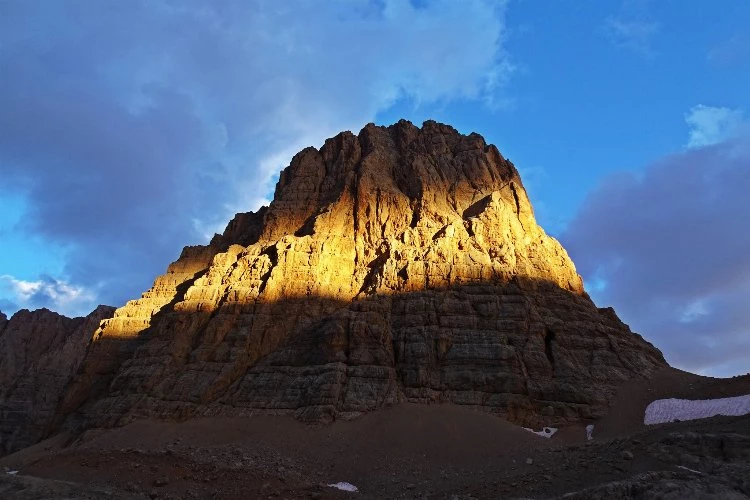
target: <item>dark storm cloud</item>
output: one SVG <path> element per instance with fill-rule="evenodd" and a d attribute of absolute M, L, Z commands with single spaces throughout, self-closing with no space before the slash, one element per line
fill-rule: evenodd
<path fill-rule="evenodd" d="M 593 294 L 601 304 L 613 305 L 623 319 L 662 349 L 671 363 L 692 370 L 709 370 L 717 375 L 750 372 L 750 230 L 750 135 L 668 157 L 650 167 L 641 175 L 626 173 L 611 176 L 591 195 L 561 238 L 588 284 L 601 286 Z"/>
<path fill-rule="evenodd" d="M 464 3 L 438 1 L 416 7 L 406 2 L 311 2 L 231 1 L 205 2 L 137 1 L 70 1 L 62 2 L 2 2 L 0 10 L 0 189 L 24 195 L 28 208 L 21 229 L 66 247 L 66 281 L 97 292 L 99 302 L 118 304 L 140 292 L 177 255 L 182 245 L 198 243 L 220 228 L 235 211 L 255 208 L 266 198 L 275 173 L 303 146 L 320 144 L 324 138 L 343 129 L 360 127 L 397 99 L 406 96 L 417 102 L 434 102 L 460 97 L 492 100 L 496 84 L 510 71 L 501 49 L 503 3 L 478 0 Z"/>

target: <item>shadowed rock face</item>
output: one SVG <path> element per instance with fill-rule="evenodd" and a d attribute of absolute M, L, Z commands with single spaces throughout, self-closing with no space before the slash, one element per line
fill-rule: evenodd
<path fill-rule="evenodd" d="M 349 416 L 401 401 L 450 402 L 479 407 L 528 425 L 555 424 L 602 415 L 617 384 L 666 365 L 660 352 L 620 322 L 612 310 L 597 309 L 584 292 L 582 281 L 564 249 L 537 225 L 516 168 L 478 134 L 462 135 L 449 126 L 426 121 L 421 129 L 404 120 L 390 127 L 366 126 L 357 136 L 347 131 L 327 141 L 321 149 L 308 148 L 298 153 L 280 176 L 272 204 L 256 213 L 239 214 L 208 246 L 188 247 L 148 291 L 120 309 L 98 329 L 80 373 L 61 408 L 92 425 L 117 425 L 142 416 L 177 418 L 192 415 L 240 415 L 258 412 L 292 412 L 303 419 L 324 420 Z"/>
<path fill-rule="evenodd" d="M 58 403 L 65 388 L 78 368 L 85 355 L 88 343 L 101 320 L 113 314 L 115 308 L 100 306 L 85 318 L 68 318 L 46 309 L 32 311 L 20 310 L 9 321 L 0 312 L 0 455 L 31 445 L 45 436 L 54 420 Z"/>

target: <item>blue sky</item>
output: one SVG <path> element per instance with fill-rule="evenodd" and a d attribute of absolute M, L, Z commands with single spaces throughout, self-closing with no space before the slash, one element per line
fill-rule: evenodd
<path fill-rule="evenodd" d="M 743 300 L 750 291 L 750 204 L 746 200 L 750 176 L 750 3 L 656 0 L 583 1 L 468 0 L 285 2 L 228 0 L 205 2 L 67 0 L 63 2 L 0 1 L 0 267 L 0 311 L 44 306 L 68 314 L 84 314 L 100 303 L 119 305 L 141 293 L 186 244 L 203 243 L 236 212 L 255 209 L 269 199 L 277 175 L 296 151 L 346 129 L 357 131 L 369 121 L 387 125 L 403 117 L 419 124 L 429 117 L 484 136 L 519 167 L 541 224 L 567 247 L 598 305 L 613 305 L 624 320 L 656 344 L 676 366 L 719 376 L 750 370 L 750 318 Z"/>

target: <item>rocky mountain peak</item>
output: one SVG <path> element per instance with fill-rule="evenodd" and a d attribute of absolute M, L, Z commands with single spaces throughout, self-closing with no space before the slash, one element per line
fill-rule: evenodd
<path fill-rule="evenodd" d="M 337 204 L 346 203 L 358 216 L 353 223 L 368 216 L 360 212 L 371 204 L 373 195 L 382 197 L 386 203 L 400 210 L 399 217 L 406 220 L 406 225 L 432 225 L 442 221 L 427 218 L 431 215 L 446 217 L 451 211 L 460 216 L 470 205 L 496 191 L 507 190 L 511 182 L 522 189 L 522 185 L 514 166 L 502 157 L 494 146 L 487 146 L 482 137 L 476 134 L 464 136 L 451 127 L 428 120 L 421 129 L 403 120 L 389 127 L 381 127 L 369 124 L 356 136 L 348 131 L 327 140 L 320 150 L 308 148 L 295 155 L 289 167 L 281 173 L 270 212 L 272 219 L 279 219 L 300 230 L 305 221 L 330 211 Z M 281 228 L 270 223 L 264 235 L 272 240 Z M 433 213 L 421 213 L 420 209 L 433 209 Z M 357 233 L 363 229 L 355 225 L 351 229 Z M 530 209 L 528 200 L 524 200 L 524 209 Z"/>
<path fill-rule="evenodd" d="M 66 395 L 63 410 L 92 425 L 116 425 L 141 416 L 182 417 L 190 415 L 292 412 L 303 419 L 322 420 L 345 417 L 401 401 L 450 402 L 486 409 L 521 423 L 556 423 L 591 418 L 604 412 L 615 385 L 666 364 L 659 352 L 610 313 L 598 310 L 585 294 L 581 279 L 564 249 L 538 226 L 517 169 L 478 134 L 462 135 L 450 126 L 428 120 L 421 128 L 403 120 L 388 127 L 367 124 L 357 135 L 344 131 L 317 148 L 302 149 L 281 173 L 272 203 L 258 211 L 238 214 L 208 246 L 188 247 L 140 299 L 130 301 L 100 325 L 78 378 Z"/>
<path fill-rule="evenodd" d="M 474 281 L 508 280 L 515 276 L 550 281 L 581 295 L 582 283 L 564 249 L 537 226 L 532 209 L 516 168 L 478 134 L 462 135 L 449 126 L 428 120 L 421 129 L 403 120 L 389 127 L 366 125 L 357 136 L 347 131 L 327 140 L 319 150 L 311 147 L 299 152 L 280 176 L 272 204 L 255 214 L 240 214 L 214 242 L 218 246 L 259 244 L 267 247 L 282 244 L 267 255 L 287 254 L 289 243 L 314 253 L 329 248 L 323 254 L 338 260 L 339 265 L 318 269 L 318 278 L 293 291 L 287 279 L 263 290 L 339 297 L 346 300 L 365 294 L 402 292 Z"/>
<path fill-rule="evenodd" d="M 388 127 L 367 124 L 357 135 L 344 131 L 317 148 L 302 149 L 281 173 L 272 203 L 258 211 L 238 214 L 208 246 L 188 246 L 151 288 L 104 318 L 88 343 L 85 358 L 59 404 L 57 420 L 72 425 L 116 426 L 141 417 L 178 418 L 199 415 L 242 415 L 289 413 L 312 422 L 346 418 L 398 402 L 451 403 L 483 409 L 524 425 L 556 425 L 595 418 L 605 413 L 615 388 L 624 380 L 645 376 L 666 364 L 660 352 L 621 322 L 613 312 L 596 308 L 584 291 L 582 282 L 565 250 L 539 226 L 516 168 L 478 134 L 462 135 L 450 126 L 427 120 L 421 128 L 403 120 Z"/>

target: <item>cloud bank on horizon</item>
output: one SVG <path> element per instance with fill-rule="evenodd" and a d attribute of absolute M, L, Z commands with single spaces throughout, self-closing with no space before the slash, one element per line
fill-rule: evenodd
<path fill-rule="evenodd" d="M 230 0 L 208 3 L 196 1 L 79 2 L 3 2 L 0 9 L 0 178 L 2 192 L 20 195 L 26 208 L 13 223 L 12 231 L 43 238 L 51 255 L 55 246 L 63 263 L 58 278 L 12 276 L 11 269 L 0 269 L 3 274 L 1 310 L 46 305 L 69 314 L 85 314 L 97 301 L 118 305 L 138 294 L 178 255 L 182 245 L 203 242 L 222 228 L 235 212 L 258 208 L 266 200 L 275 177 L 295 152 L 348 128 L 358 130 L 396 100 L 406 98 L 418 103 L 436 103 L 458 98 L 491 99 L 511 69 L 503 50 L 504 2 L 473 0 L 467 2 L 433 1 L 421 5 L 398 1 L 271 2 Z M 46 293 L 63 287 L 80 291 L 75 301 L 66 293 Z M 18 259 L 45 257 L 18 255 Z"/>
<path fill-rule="evenodd" d="M 637 331 L 648 332 L 648 338 L 664 351 L 670 363 L 700 372 L 726 376 L 750 371 L 750 233 L 747 229 L 750 221 L 750 135 L 741 110 L 698 105 L 685 116 L 690 129 L 688 150 L 666 157 L 637 173 L 621 173 L 609 176 L 593 191 L 561 238 L 588 283 L 593 284 L 592 294 L 599 303 L 614 304 L 621 317 Z"/>

